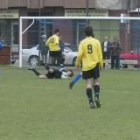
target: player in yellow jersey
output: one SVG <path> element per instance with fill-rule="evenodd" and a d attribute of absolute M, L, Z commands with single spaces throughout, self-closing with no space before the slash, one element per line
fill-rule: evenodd
<path fill-rule="evenodd" d="M 81 41 L 79 45 L 78 52 L 78 54 L 76 62 L 76 67 L 79 68 L 82 61 L 82 76 L 86 81 L 86 93 L 89 100 L 90 108 L 95 108 L 94 102 L 92 94 L 92 87 L 93 87 L 95 95 L 95 101 L 97 108 L 101 107 L 101 104 L 99 99 L 100 87 L 99 81 L 100 73 L 100 68 L 104 67 L 103 66 L 102 53 L 100 41 L 92 37 L 93 35 L 93 31 L 92 27 L 89 26 L 85 28 L 85 32 L 86 38 Z M 92 79 L 94 80 L 94 84 L 92 83 Z"/>
<path fill-rule="evenodd" d="M 50 56 L 54 59 L 56 59 L 58 64 L 60 65 L 61 61 L 61 50 L 59 46 L 59 41 L 60 43 L 59 38 L 59 29 L 55 29 L 54 32 L 54 34 L 50 37 L 48 38 L 46 42 L 46 46 L 50 47 L 49 48 Z"/>

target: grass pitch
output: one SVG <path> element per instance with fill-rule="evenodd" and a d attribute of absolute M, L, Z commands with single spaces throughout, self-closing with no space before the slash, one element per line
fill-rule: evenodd
<path fill-rule="evenodd" d="M 0 140 L 140 140 L 140 75 L 140 71 L 120 70 L 103 70 L 101 73 L 101 77 L 100 81 L 101 85 L 101 99 L 102 107 L 99 109 L 91 110 L 89 107 L 86 95 L 85 94 L 85 82 L 81 79 L 75 86 L 73 90 L 69 90 L 68 87 L 70 80 L 46 80 L 38 79 L 32 72 L 25 69 L 18 69 L 7 67 L 0 67 Z M 44 73 L 46 71 L 39 70 Z"/>

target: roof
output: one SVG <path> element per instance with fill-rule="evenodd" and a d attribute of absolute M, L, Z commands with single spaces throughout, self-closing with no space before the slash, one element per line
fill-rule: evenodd
<path fill-rule="evenodd" d="M 0 9 L 6 9 L 10 7 L 22 7 L 33 8 L 37 8 L 42 7 L 40 8 L 49 7 L 56 7 L 73 8 L 86 8 L 87 2 L 88 1 L 89 1 L 89 8 L 96 8 L 103 9 L 101 8 L 112 9 L 130 9 L 135 9 L 136 7 L 140 7 L 140 0 L 113 0 L 115 1 L 110 0 L 0 0 Z"/>

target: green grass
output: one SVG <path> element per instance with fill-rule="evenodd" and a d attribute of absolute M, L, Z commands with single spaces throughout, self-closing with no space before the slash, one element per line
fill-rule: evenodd
<path fill-rule="evenodd" d="M 0 140 L 140 140 L 140 72 L 138 71 L 122 70 L 118 71 L 114 70 L 103 70 L 101 73 L 101 77 L 100 81 L 101 85 L 101 98 L 102 106 L 100 109 L 90 110 L 87 99 L 85 93 L 85 83 L 82 79 L 76 84 L 72 91 L 68 89 L 69 80 L 44 80 L 38 79 L 34 74 L 29 71 L 25 69 L 17 69 L 9 67 L 0 67 Z M 44 72 L 43 70 L 40 71 Z"/>

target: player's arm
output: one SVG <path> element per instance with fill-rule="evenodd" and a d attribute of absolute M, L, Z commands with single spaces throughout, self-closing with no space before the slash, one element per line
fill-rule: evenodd
<path fill-rule="evenodd" d="M 98 43 L 98 55 L 100 68 L 103 68 L 103 61 L 102 50 L 100 42 L 96 42 Z"/>
<path fill-rule="evenodd" d="M 61 79 L 68 79 L 67 73 L 66 72 L 62 72 Z"/>
<path fill-rule="evenodd" d="M 59 50 L 60 50 L 59 41 L 59 37 L 57 36 L 55 36 L 54 41 Z"/>
<path fill-rule="evenodd" d="M 78 53 L 76 61 L 76 67 L 79 68 L 80 66 L 83 54 L 82 45 L 82 44 L 81 42 L 78 49 Z"/>
<path fill-rule="evenodd" d="M 69 85 L 69 89 L 72 89 L 74 85 L 75 83 L 76 85 L 76 83 L 82 76 L 82 72 L 81 72 L 77 74 L 72 80 Z"/>
<path fill-rule="evenodd" d="M 50 39 L 51 38 L 47 39 L 46 43 L 44 44 L 49 47 Z"/>
<path fill-rule="evenodd" d="M 59 37 L 57 35 L 55 38 L 55 44 L 58 45 L 59 45 Z"/>

